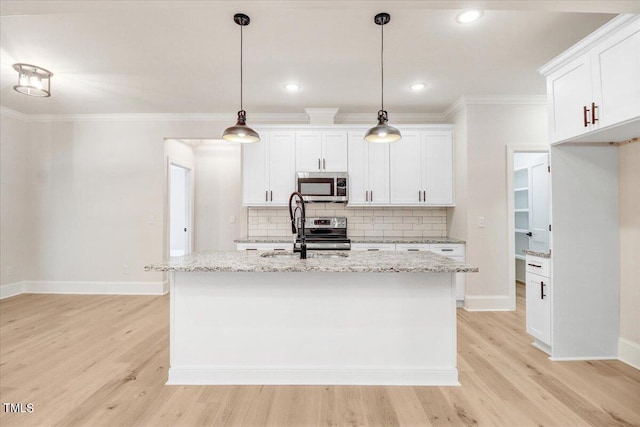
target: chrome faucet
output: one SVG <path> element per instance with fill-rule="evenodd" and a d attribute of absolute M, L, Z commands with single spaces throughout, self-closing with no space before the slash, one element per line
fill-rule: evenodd
<path fill-rule="evenodd" d="M 307 249 L 305 231 L 305 220 L 306 222 L 305 203 L 303 197 L 301 193 L 296 191 L 291 194 L 289 200 L 289 210 L 291 222 L 292 232 L 294 234 L 298 234 L 301 240 L 300 251 L 300 259 L 307 259 Z M 295 218 L 296 211 L 300 211 L 300 224 L 299 229 L 296 229 Z M 296 208 L 292 210 L 292 200 L 297 196 L 299 200 L 296 200 Z"/>

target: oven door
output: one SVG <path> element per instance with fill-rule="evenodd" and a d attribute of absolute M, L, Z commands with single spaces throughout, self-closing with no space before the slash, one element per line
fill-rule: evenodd
<path fill-rule="evenodd" d="M 336 190 L 335 185 L 335 178 L 305 177 L 299 177 L 297 180 L 297 189 L 304 197 L 305 201 L 316 202 L 324 201 L 329 202 L 337 201 L 335 199 Z"/>

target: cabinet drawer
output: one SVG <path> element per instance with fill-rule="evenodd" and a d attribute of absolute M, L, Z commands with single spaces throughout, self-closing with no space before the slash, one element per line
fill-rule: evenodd
<path fill-rule="evenodd" d="M 381 243 L 379 244 L 357 243 L 352 243 L 351 250 L 358 251 L 394 251 L 396 244 L 385 244 Z"/>
<path fill-rule="evenodd" d="M 551 266 L 550 259 L 546 258 L 536 257 L 537 256 L 526 255 L 526 272 L 536 274 L 545 277 L 549 278 Z"/>
<path fill-rule="evenodd" d="M 460 256 L 464 257 L 465 253 L 464 249 L 464 245 L 458 244 L 432 244 L 430 250 L 435 253 L 437 253 L 441 255 L 453 257 Z"/>
<path fill-rule="evenodd" d="M 238 243 L 236 247 L 238 250 L 255 251 L 293 251 L 293 243 Z"/>
<path fill-rule="evenodd" d="M 429 251 L 431 245 L 427 244 L 396 244 L 395 250 L 399 251 Z"/>

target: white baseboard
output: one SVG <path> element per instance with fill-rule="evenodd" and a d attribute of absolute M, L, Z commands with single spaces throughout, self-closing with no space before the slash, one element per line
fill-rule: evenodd
<path fill-rule="evenodd" d="M 472 296 L 467 294 L 465 297 L 464 309 L 468 311 L 513 311 L 512 303 L 509 297 L 504 295 Z"/>
<path fill-rule="evenodd" d="M 590 356 L 586 357 L 549 357 L 549 360 L 553 361 L 557 361 L 561 362 L 566 361 L 581 361 L 604 360 L 618 360 L 618 357 L 614 356 Z"/>
<path fill-rule="evenodd" d="M 381 368 L 377 369 L 349 368 L 342 369 L 302 368 L 255 368 L 233 367 L 200 366 L 196 367 L 170 367 L 167 385 L 377 385 L 400 386 L 459 386 L 457 369 L 428 370 L 418 369 L 397 369 Z"/>
<path fill-rule="evenodd" d="M 634 342 L 621 337 L 620 337 L 618 341 L 618 358 L 623 362 L 637 369 L 640 369 L 640 344 Z"/>
<path fill-rule="evenodd" d="M 25 284 L 24 280 L 23 281 L 17 282 L 7 284 L 0 286 L 0 299 L 2 299 L 18 295 L 24 293 Z"/>
<path fill-rule="evenodd" d="M 27 293 L 66 294 L 75 294 L 94 295 L 102 294 L 111 295 L 162 295 L 167 293 L 169 289 L 168 282 L 114 282 L 92 281 L 23 281 L 16 283 L 0 286 L 0 299 Z"/>

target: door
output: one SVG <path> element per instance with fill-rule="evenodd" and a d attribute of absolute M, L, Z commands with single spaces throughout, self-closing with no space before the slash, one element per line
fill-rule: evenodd
<path fill-rule="evenodd" d="M 362 205 L 368 203 L 368 187 L 367 172 L 367 145 L 363 138 L 365 133 L 359 132 L 349 132 L 348 137 L 348 166 L 349 176 L 348 187 L 349 196 L 348 205 Z"/>
<path fill-rule="evenodd" d="M 243 197 L 243 206 L 249 206 L 264 205 L 268 203 L 269 177 L 268 150 L 270 139 L 270 132 L 260 132 L 261 141 L 255 143 L 242 145 L 242 175 Z"/>
<path fill-rule="evenodd" d="M 169 183 L 170 187 L 169 196 L 170 210 L 169 214 L 170 220 L 170 231 L 169 236 L 170 252 L 170 256 L 181 256 L 190 253 L 190 201 L 190 169 L 171 163 L 170 166 L 170 178 Z"/>
<path fill-rule="evenodd" d="M 550 283 L 548 278 L 527 272 L 526 291 L 526 301 L 527 333 L 528 333 L 546 344 L 550 345 L 551 329 Z"/>
<path fill-rule="evenodd" d="M 296 143 L 295 132 L 291 131 L 270 132 L 269 151 L 269 193 L 268 195 L 269 203 L 273 205 L 286 206 L 290 195 L 295 189 L 295 147 Z"/>
<path fill-rule="evenodd" d="M 299 131 L 295 133 L 295 171 L 306 172 L 317 172 L 322 170 L 322 135 L 320 131 Z"/>
<path fill-rule="evenodd" d="M 531 235 L 529 239 L 529 249 L 533 251 L 545 253 L 549 251 L 550 203 L 549 191 L 550 185 L 549 183 L 548 154 L 541 156 L 542 161 L 531 166 L 530 171 L 530 198 L 531 202 L 530 211 L 530 229 Z"/>
<path fill-rule="evenodd" d="M 403 132 L 403 137 L 400 142 L 391 144 L 390 149 L 390 184 L 391 204 L 408 205 L 413 205 L 422 204 L 422 170 L 421 139 L 420 132 Z"/>
<path fill-rule="evenodd" d="M 453 144 L 451 132 L 434 132 L 431 131 L 422 133 L 423 173 L 423 177 L 424 181 L 423 186 L 425 198 L 424 202 L 429 205 L 453 205 L 454 201 L 453 192 Z"/>
<path fill-rule="evenodd" d="M 390 148 L 388 144 L 365 143 L 367 150 L 367 159 L 366 163 L 368 182 L 369 198 L 371 203 L 378 204 L 388 204 L 390 200 L 389 165 L 389 152 Z"/>
<path fill-rule="evenodd" d="M 347 131 L 336 131 L 334 132 L 322 132 L 322 170 L 328 172 L 346 172 L 347 170 L 348 144 Z"/>

